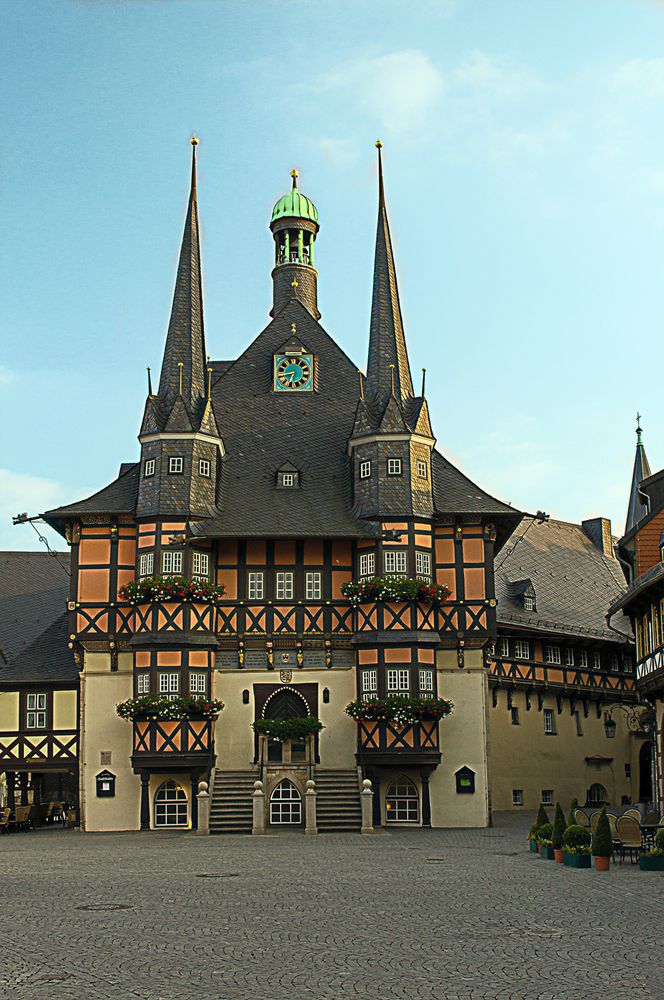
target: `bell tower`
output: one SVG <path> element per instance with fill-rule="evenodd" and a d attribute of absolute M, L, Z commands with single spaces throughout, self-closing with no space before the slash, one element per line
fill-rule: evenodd
<path fill-rule="evenodd" d="M 292 189 L 277 201 L 273 209 L 270 225 L 275 244 L 275 265 L 272 272 L 273 286 L 273 307 L 269 315 L 274 316 L 286 303 L 294 298 L 301 302 L 314 318 L 319 319 L 320 315 L 317 305 L 317 272 L 314 266 L 314 244 L 319 229 L 317 209 L 311 200 L 302 194 L 297 187 L 298 172 L 291 170 Z"/>

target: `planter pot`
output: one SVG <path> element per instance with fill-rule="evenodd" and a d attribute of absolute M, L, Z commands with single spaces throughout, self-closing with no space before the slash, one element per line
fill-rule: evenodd
<path fill-rule="evenodd" d="M 530 849 L 531 853 L 537 853 L 537 845 L 536 841 L 529 841 Z"/>
<path fill-rule="evenodd" d="M 555 860 L 555 855 L 554 848 L 547 846 L 543 846 L 541 852 L 542 858 L 549 860 Z"/>
<path fill-rule="evenodd" d="M 537 846 L 537 851 L 540 856 L 541 856 L 542 852 L 542 848 L 541 844 L 538 843 Z"/>
<path fill-rule="evenodd" d="M 594 866 L 597 871 L 609 871 L 610 864 L 611 858 L 603 856 L 594 856 Z"/>
<path fill-rule="evenodd" d="M 560 849 L 554 849 L 554 858 L 557 863 L 564 863 L 564 852 Z"/>
<path fill-rule="evenodd" d="M 643 871 L 664 871 L 664 856 L 647 857 L 643 856 L 639 858 L 639 868 Z"/>
<path fill-rule="evenodd" d="M 564 853 L 564 864 L 570 867 L 589 869 L 591 866 L 591 856 L 588 854 L 572 854 Z"/>

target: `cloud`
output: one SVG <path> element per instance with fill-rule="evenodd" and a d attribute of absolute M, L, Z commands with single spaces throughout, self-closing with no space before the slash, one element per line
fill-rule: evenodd
<path fill-rule="evenodd" d="M 367 57 L 344 63 L 320 78 L 321 90 L 335 92 L 344 102 L 350 116 L 358 110 L 365 116 L 374 120 L 377 128 L 391 132 L 411 133 L 419 131 L 426 125 L 442 99 L 445 89 L 442 73 L 424 52 L 415 48 L 373 57 Z"/>
<path fill-rule="evenodd" d="M 354 145 L 348 139 L 320 138 L 316 144 L 324 159 L 334 166 L 346 166 L 352 163 L 356 158 L 356 153 Z"/>
<path fill-rule="evenodd" d="M 65 499 L 63 487 L 55 481 L 15 472 L 0 468 L 0 549 L 35 549 L 41 547 L 36 534 L 28 525 L 12 526 L 12 518 L 23 511 L 33 515 L 53 507 Z M 64 544 L 60 538 L 43 525 L 39 524 L 40 533 L 48 535 L 52 545 L 54 540 L 59 541 L 58 548 L 62 548 Z"/>
<path fill-rule="evenodd" d="M 612 85 L 613 90 L 624 96 L 632 98 L 636 95 L 639 99 L 660 100 L 664 99 L 664 58 L 655 59 L 635 58 L 624 63 L 613 76 Z"/>
<path fill-rule="evenodd" d="M 541 94 L 549 89 L 548 85 L 537 75 L 527 68 L 512 64 L 506 60 L 502 60 L 496 55 L 479 50 L 475 50 L 469 54 L 451 74 L 452 83 L 462 94 L 479 96 L 494 101 L 514 100 Z"/>
<path fill-rule="evenodd" d="M 16 379 L 16 373 L 10 369 L 5 366 L 0 365 L 0 386 L 9 385 L 13 383 Z"/>

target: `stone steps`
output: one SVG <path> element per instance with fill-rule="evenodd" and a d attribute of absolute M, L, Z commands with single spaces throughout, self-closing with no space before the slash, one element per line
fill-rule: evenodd
<path fill-rule="evenodd" d="M 251 834 L 253 817 L 252 795 L 254 782 L 258 776 L 256 771 L 226 772 L 217 770 L 215 776 L 210 807 L 210 834 Z"/>
<path fill-rule="evenodd" d="M 317 827 L 320 832 L 355 832 L 361 830 L 361 806 L 357 770 L 325 770 L 317 769 L 315 775 L 317 798 Z"/>

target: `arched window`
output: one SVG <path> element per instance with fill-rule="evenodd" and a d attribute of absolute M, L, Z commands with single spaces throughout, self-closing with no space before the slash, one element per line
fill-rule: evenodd
<path fill-rule="evenodd" d="M 608 804 L 608 797 L 606 789 L 604 786 L 598 783 L 593 783 L 587 791 L 587 800 L 586 804 L 589 806 L 596 806 Z"/>
<path fill-rule="evenodd" d="M 402 775 L 392 781 L 387 790 L 386 799 L 386 819 L 388 823 L 419 822 L 419 795 L 415 784 L 408 778 Z"/>
<path fill-rule="evenodd" d="M 176 784 L 172 779 L 163 783 L 156 792 L 154 803 L 154 822 L 156 827 L 188 827 L 188 805 L 186 793 L 182 787 Z"/>
<path fill-rule="evenodd" d="M 302 799 L 297 789 L 289 780 L 285 779 L 275 787 L 270 798 L 270 823 L 277 825 L 299 825 L 302 821 Z"/>
<path fill-rule="evenodd" d="M 298 692 L 290 688 L 280 688 L 269 697 L 265 704 L 263 711 L 263 717 L 269 719 L 286 719 L 306 717 L 310 715 L 309 707 L 303 696 Z"/>

